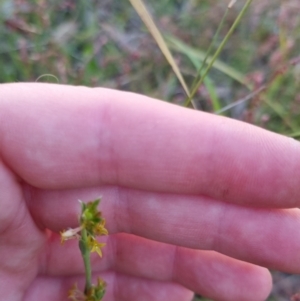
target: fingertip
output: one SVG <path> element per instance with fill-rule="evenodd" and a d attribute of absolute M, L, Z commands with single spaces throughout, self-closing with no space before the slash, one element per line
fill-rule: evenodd
<path fill-rule="evenodd" d="M 237 298 L 234 300 L 257 301 L 266 301 L 272 289 L 272 278 L 271 274 L 269 270 L 263 267 L 249 264 L 248 274 L 243 280 L 243 285 L 241 285 L 240 295 L 239 297 L 237 293 Z"/>
<path fill-rule="evenodd" d="M 272 279 L 269 271 L 262 267 L 228 257 L 222 254 L 216 252 L 196 250 L 186 249 L 182 249 L 178 256 L 178 262 L 175 269 L 176 279 L 179 283 L 201 295 L 216 301 L 263 301 L 267 299 L 272 287 Z"/>
<path fill-rule="evenodd" d="M 270 272 L 268 269 L 261 267 L 257 267 L 257 269 L 256 276 L 252 278 L 254 278 L 256 289 L 253 289 L 253 292 L 252 299 L 249 299 L 249 301 L 263 301 L 267 300 L 268 296 L 269 296 L 272 289 L 272 277 Z"/>

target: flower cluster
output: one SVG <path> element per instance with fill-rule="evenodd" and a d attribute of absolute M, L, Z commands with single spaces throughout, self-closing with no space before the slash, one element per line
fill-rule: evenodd
<path fill-rule="evenodd" d="M 73 301 L 97 301 L 102 300 L 103 296 L 104 296 L 106 287 L 106 283 L 100 278 L 97 279 L 97 284 L 96 286 L 92 286 L 90 290 L 85 293 L 78 289 L 77 284 L 73 284 L 75 285 L 70 289 L 68 296 L 68 298 L 72 300 Z"/>
<path fill-rule="evenodd" d="M 95 201 L 84 203 L 80 201 L 81 205 L 81 214 L 79 220 L 79 227 L 61 232 L 61 241 L 62 243 L 70 239 L 79 239 L 79 248 L 80 248 L 84 263 L 86 276 L 86 283 L 84 292 L 79 290 L 76 283 L 69 292 L 69 298 L 73 301 L 101 301 L 105 293 L 106 283 L 100 278 L 98 278 L 96 286 L 91 283 L 91 276 L 90 253 L 93 252 L 97 252 L 100 257 L 102 257 L 102 248 L 106 245 L 103 243 L 99 243 L 96 238 L 98 236 L 108 235 L 108 231 L 105 227 L 105 220 L 102 216 L 102 213 L 97 209 L 101 199 L 96 199 Z"/>

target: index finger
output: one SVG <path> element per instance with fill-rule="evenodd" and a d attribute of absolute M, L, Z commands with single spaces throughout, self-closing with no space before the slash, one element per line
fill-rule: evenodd
<path fill-rule="evenodd" d="M 191 110 L 136 94 L 105 89 L 43 84 L 5 84 L 0 87 L 0 154 L 4 161 L 27 182 L 36 187 L 50 189 L 86 187 L 102 184 L 109 184 L 144 190 L 208 196 L 216 199 L 253 206 L 286 207 L 295 207 L 300 205 L 300 192 L 298 182 L 300 178 L 300 145 L 297 141 L 261 129 L 251 125 L 226 118 Z"/>

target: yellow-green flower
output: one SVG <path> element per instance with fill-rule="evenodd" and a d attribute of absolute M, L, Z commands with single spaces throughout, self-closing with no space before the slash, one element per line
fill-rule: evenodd
<path fill-rule="evenodd" d="M 102 257 L 102 252 L 101 248 L 102 248 L 107 244 L 103 243 L 99 243 L 94 237 L 90 236 L 88 238 L 88 246 L 91 252 L 97 252 L 100 257 Z"/>
<path fill-rule="evenodd" d="M 98 278 L 97 281 L 97 285 L 95 286 L 93 285 L 90 290 L 86 293 L 86 297 L 85 301 L 101 301 L 105 293 L 106 287 L 106 282 L 100 278 Z"/>
<path fill-rule="evenodd" d="M 98 236 L 104 235 L 108 235 L 108 232 L 106 228 L 105 227 L 105 219 L 102 219 L 101 222 L 100 222 L 95 226 L 94 231 L 95 235 Z"/>
<path fill-rule="evenodd" d="M 96 201 L 85 203 L 81 202 L 82 210 L 80 221 L 81 226 L 91 235 L 94 236 L 107 235 L 108 233 L 107 229 L 105 229 L 105 220 L 102 216 L 102 213 L 98 210 L 97 206 L 99 205 L 100 199 L 94 200 Z"/>
<path fill-rule="evenodd" d="M 106 283 L 103 279 L 99 278 L 97 280 L 97 284 L 95 288 L 95 294 L 98 300 L 102 300 L 103 297 L 105 293 L 106 287 Z"/>

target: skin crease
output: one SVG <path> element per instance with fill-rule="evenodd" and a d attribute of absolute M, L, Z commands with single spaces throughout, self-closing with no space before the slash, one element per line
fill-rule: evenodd
<path fill-rule="evenodd" d="M 105 278 L 108 284 L 108 291 L 104 301 L 123 300 L 192 300 L 191 290 L 217 301 L 258 301 L 266 299 L 271 289 L 271 278 L 267 268 L 274 268 L 289 272 L 300 273 L 300 263 L 297 255 L 300 249 L 299 214 L 300 196 L 298 181 L 300 177 L 300 144 L 296 141 L 241 122 L 172 105 L 140 95 L 106 89 L 28 83 L 26 84 L 0 84 L 0 301 L 66 300 L 66 293 L 75 280 L 83 286 L 83 266 L 74 240 L 60 246 L 58 231 L 76 226 L 80 207 L 76 200 L 89 201 L 102 195 L 101 209 L 107 220 L 107 227 L 110 233 L 102 260 L 93 256 L 94 270 Z"/>

